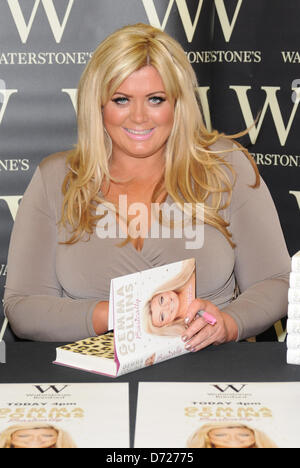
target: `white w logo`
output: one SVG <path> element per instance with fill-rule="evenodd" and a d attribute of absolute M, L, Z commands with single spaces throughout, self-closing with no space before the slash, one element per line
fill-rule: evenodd
<path fill-rule="evenodd" d="M 42 2 L 45 11 L 52 31 L 55 39 L 57 43 L 60 43 L 74 2 L 74 0 L 69 0 L 66 12 L 64 17 L 62 23 L 59 22 L 58 16 L 52 0 L 35 0 L 35 2 L 28 24 L 26 24 L 23 13 L 20 6 L 19 0 L 7 0 L 7 2 L 18 30 L 22 43 L 26 43 L 34 21 L 40 2 Z"/>
<path fill-rule="evenodd" d="M 0 124 L 1 124 L 4 117 L 5 112 L 10 98 L 13 94 L 17 93 L 19 91 L 16 89 L 0 89 L 0 105 L 1 103 L 0 110 Z"/>
<path fill-rule="evenodd" d="M 2 200 L 3 200 L 7 206 L 13 219 L 13 221 L 15 221 L 17 213 L 19 207 L 19 203 L 22 198 L 22 195 L 18 195 L 14 196 L 0 196 L 0 205 Z"/>
<path fill-rule="evenodd" d="M 203 4 L 203 0 L 198 0 L 198 5 L 194 21 L 193 23 L 187 6 L 187 0 L 170 0 L 162 23 L 160 22 L 154 2 L 154 0 L 142 0 L 148 18 L 151 25 L 160 29 L 164 30 L 169 19 L 174 2 L 176 2 L 178 10 L 186 35 L 188 42 L 192 42 L 202 9 Z M 243 0 L 238 0 L 236 8 L 231 23 L 229 20 L 227 12 L 224 4 L 224 0 L 214 0 L 216 9 L 224 35 L 225 41 L 229 42 L 234 29 Z"/>
<path fill-rule="evenodd" d="M 252 143 L 255 144 L 260 132 L 268 109 L 270 109 L 274 122 L 281 145 L 284 146 L 289 135 L 299 104 L 300 100 L 295 100 L 287 126 L 285 126 L 276 93 L 282 89 L 279 87 L 274 87 L 262 86 L 261 89 L 266 92 L 266 97 L 257 126 L 253 125 L 255 120 L 251 108 L 248 97 L 248 91 L 252 89 L 250 86 L 230 86 L 230 88 L 236 92 L 246 125 L 247 128 L 250 128 L 249 135 Z"/>

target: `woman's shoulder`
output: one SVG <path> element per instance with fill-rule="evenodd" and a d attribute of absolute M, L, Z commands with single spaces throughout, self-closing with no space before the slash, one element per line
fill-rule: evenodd
<path fill-rule="evenodd" d="M 213 152 L 223 158 L 233 169 L 235 173 L 236 179 L 236 183 L 239 184 L 254 185 L 256 181 L 256 173 L 254 168 L 255 166 L 254 159 L 251 164 L 251 162 L 245 151 L 243 149 L 235 140 L 223 137 L 220 137 L 210 148 Z M 249 154 L 250 158 L 253 157 Z"/>
<path fill-rule="evenodd" d="M 252 157 L 249 153 L 248 156 L 241 146 L 234 140 L 221 137 L 218 141 L 211 146 L 211 150 L 223 158 L 224 161 L 230 165 L 234 172 L 232 173 L 230 169 L 224 164 L 224 167 L 232 183 L 232 194 L 230 208 L 231 213 L 235 212 L 239 207 L 243 205 L 256 194 L 263 194 L 265 185 L 259 173 L 254 160 L 250 161 Z"/>
<path fill-rule="evenodd" d="M 42 159 L 37 168 L 35 176 L 37 179 L 39 186 L 41 187 L 47 198 L 55 208 L 54 209 L 59 212 L 63 200 L 62 189 L 63 183 L 66 175 L 68 171 L 68 157 L 71 151 L 64 151 L 51 154 L 43 159 Z"/>
<path fill-rule="evenodd" d="M 52 177 L 60 177 L 65 176 L 68 170 L 67 161 L 69 156 L 71 152 L 70 150 L 66 151 L 63 151 L 51 154 L 44 158 L 42 160 L 39 164 L 39 168 L 41 172 L 43 178 L 48 179 Z"/>

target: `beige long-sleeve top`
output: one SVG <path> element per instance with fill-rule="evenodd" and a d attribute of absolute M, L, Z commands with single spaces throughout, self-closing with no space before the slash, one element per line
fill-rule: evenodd
<path fill-rule="evenodd" d="M 223 216 L 229 223 L 236 247 L 232 248 L 224 236 L 216 229 L 209 225 L 204 225 L 204 245 L 198 249 L 186 249 L 186 238 L 145 238 L 142 250 L 138 252 L 131 243 L 119 248 L 120 239 L 99 238 L 96 231 L 89 240 L 80 241 L 73 245 L 59 244 L 69 236 L 59 225 L 63 197 L 61 189 L 66 170 L 66 153 L 58 153 L 45 158 L 38 167 L 25 193 L 19 208 L 12 233 L 8 259 L 7 279 L 4 298 L 4 310 L 16 335 L 24 339 L 43 341 L 72 341 L 96 335 L 92 323 L 92 313 L 98 301 L 108 301 L 111 278 L 193 257 L 196 259 L 196 296 L 211 301 L 232 316 L 238 324 L 239 340 L 258 334 L 286 315 L 290 260 L 277 213 L 269 192 L 263 180 L 258 188 L 254 189 L 249 187 L 255 180 L 254 172 L 248 160 L 240 150 L 235 150 L 224 155 L 238 174 L 230 206 L 223 211 Z M 233 300 L 236 283 L 240 291 L 238 298 Z"/>

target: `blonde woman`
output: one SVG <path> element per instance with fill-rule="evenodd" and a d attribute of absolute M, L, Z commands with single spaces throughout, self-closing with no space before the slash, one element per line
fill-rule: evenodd
<path fill-rule="evenodd" d="M 0 434 L 0 448 L 45 448 L 76 448 L 76 446 L 67 432 L 50 424 L 38 423 L 29 423 L 27 424 L 17 424 L 9 427 Z"/>
<path fill-rule="evenodd" d="M 204 425 L 196 430 L 189 438 L 187 442 L 187 447 L 190 448 L 278 448 L 262 431 L 250 428 L 249 426 L 233 422 L 226 422 L 224 423 L 213 423 Z"/>
<path fill-rule="evenodd" d="M 205 128 L 199 106 L 196 76 L 180 44 L 163 31 L 144 24 L 136 24 L 117 31 L 104 40 L 95 51 L 79 83 L 78 96 L 78 142 L 73 150 L 52 155 L 41 162 L 24 196 L 14 225 L 9 252 L 4 308 L 13 330 L 20 338 L 44 341 L 72 341 L 100 334 L 107 330 L 109 291 L 111 278 L 193 257 L 196 261 L 196 298 L 190 305 L 186 315 L 187 328 L 182 335 L 188 349 L 196 351 L 208 345 L 243 339 L 260 333 L 286 314 L 290 259 L 273 201 L 250 155 L 230 138 Z M 203 247 L 191 250 L 187 246 L 193 232 L 184 230 L 181 236 L 152 235 L 149 223 L 154 203 L 166 206 L 174 203 L 183 211 L 185 203 L 192 206 L 193 226 L 204 220 Z M 200 308 L 209 313 L 218 321 L 213 326 L 197 315 Z M 198 216 L 197 205 L 204 204 L 204 214 Z M 234 300 L 237 285 L 241 294 Z"/>
<path fill-rule="evenodd" d="M 186 328 L 185 323 L 188 307 L 192 300 L 195 294 L 195 259 L 184 260 L 180 273 L 166 283 L 160 286 L 152 295 L 145 305 L 143 318 L 145 331 L 149 333 L 165 336 L 177 336 L 182 334 Z"/>

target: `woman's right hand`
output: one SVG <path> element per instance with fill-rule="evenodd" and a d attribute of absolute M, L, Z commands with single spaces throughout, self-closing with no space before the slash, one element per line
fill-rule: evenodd
<path fill-rule="evenodd" d="M 102 301 L 98 302 L 93 312 L 92 322 L 96 335 L 100 335 L 107 332 L 108 330 L 108 320 L 109 306 L 109 302 L 107 301 Z"/>
<path fill-rule="evenodd" d="M 188 326 L 182 337 L 183 341 L 187 343 L 185 347 L 191 351 L 198 351 L 212 344 L 217 345 L 231 341 L 236 341 L 238 337 L 238 326 L 234 319 L 229 315 L 219 309 L 216 305 L 209 301 L 198 298 L 196 298 L 189 306 L 185 322 Z M 217 322 L 213 325 L 208 324 L 203 317 L 197 317 L 197 312 L 200 310 L 207 312 L 213 316 Z"/>

